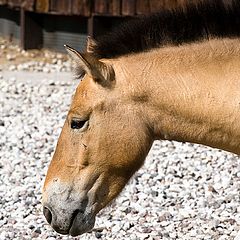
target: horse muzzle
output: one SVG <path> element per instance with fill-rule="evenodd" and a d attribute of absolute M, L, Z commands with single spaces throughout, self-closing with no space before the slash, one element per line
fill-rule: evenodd
<path fill-rule="evenodd" d="M 47 221 L 52 227 L 55 231 L 61 234 L 69 234 L 73 236 L 80 235 L 91 230 L 94 226 L 95 221 L 96 211 L 94 211 L 94 203 L 89 195 L 87 190 L 77 191 L 70 185 L 64 184 L 60 184 L 60 181 L 53 181 L 49 186 L 44 189 L 43 194 L 43 198 L 42 202 L 43 206 L 43 213 Z"/>
<path fill-rule="evenodd" d="M 43 213 L 47 221 L 52 227 L 55 231 L 61 234 L 65 235 L 70 234 L 68 235 L 75 236 L 80 235 L 89 231 L 94 227 L 95 221 L 95 216 L 80 209 L 76 209 L 72 211 L 64 211 L 64 208 L 60 211 L 53 210 L 53 208 L 45 205 L 43 208 Z"/>

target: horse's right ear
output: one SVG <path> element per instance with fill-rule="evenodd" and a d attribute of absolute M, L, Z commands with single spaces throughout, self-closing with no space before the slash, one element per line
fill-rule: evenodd
<path fill-rule="evenodd" d="M 82 73 L 85 73 L 92 77 L 94 81 L 101 85 L 105 87 L 110 87 L 115 79 L 115 74 L 114 70 L 111 65 L 104 63 L 100 61 L 95 57 L 88 53 L 83 54 L 74 49 L 67 45 L 64 45 L 67 51 L 75 63 L 76 65 L 76 71 L 77 75 L 82 75 Z"/>

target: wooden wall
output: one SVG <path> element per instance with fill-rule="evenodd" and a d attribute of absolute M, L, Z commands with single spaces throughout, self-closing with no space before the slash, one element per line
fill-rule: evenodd
<path fill-rule="evenodd" d="M 20 44 L 23 49 L 41 48 L 43 46 L 44 32 L 44 27 L 41 21 L 46 15 L 61 18 L 61 21 L 57 20 L 64 26 L 67 19 L 75 19 L 73 25 L 79 26 L 80 30 L 87 27 L 87 35 L 94 37 L 96 37 L 109 31 L 117 24 L 128 19 L 133 16 L 155 12 L 161 10 L 174 8 L 179 6 L 183 6 L 187 3 L 191 2 L 195 3 L 202 0 L 0 0 L 0 6 L 4 12 L 5 9 L 11 12 L 19 12 L 20 20 L 19 18 L 20 32 Z M 80 18 L 84 18 L 88 22 L 84 25 L 80 20 Z M 224 0 L 228 2 L 232 0 Z"/>
<path fill-rule="evenodd" d="M 145 14 L 158 11 L 160 9 L 168 9 L 183 5 L 187 2 L 196 2 L 196 0 L 132 0 L 23 0 L 25 1 L 17 0 L 0 0 L 0 5 L 7 5 L 13 8 L 23 8 L 28 11 L 35 11 L 40 13 L 44 13 L 66 15 L 79 15 L 89 17 L 93 15 L 114 16 L 131 16 L 141 14 Z"/>

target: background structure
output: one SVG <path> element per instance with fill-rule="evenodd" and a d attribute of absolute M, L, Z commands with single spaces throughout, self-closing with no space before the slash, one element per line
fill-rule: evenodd
<path fill-rule="evenodd" d="M 136 15 L 147 14 L 158 11 L 162 9 L 171 9 L 179 6 L 183 6 L 187 2 L 197 2 L 192 0 L 23 0 L 0 0 L 0 36 L 6 37 L 19 44 L 23 49 L 46 48 L 57 50 L 63 50 L 63 44 L 68 44 L 80 50 L 85 47 L 86 37 L 88 35 L 95 37 L 110 30 L 119 23 L 124 21 Z"/>

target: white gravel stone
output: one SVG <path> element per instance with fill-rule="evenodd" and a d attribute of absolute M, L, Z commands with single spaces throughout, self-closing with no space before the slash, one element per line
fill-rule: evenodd
<path fill-rule="evenodd" d="M 8 69 L 11 71 L 14 71 L 18 68 L 14 65 L 10 65 Z"/>
<path fill-rule="evenodd" d="M 234 239 L 235 240 L 240 240 L 240 230 L 239 230 L 236 235 Z"/>
<path fill-rule="evenodd" d="M 6 57 L 7 60 L 10 61 L 14 60 L 16 57 L 16 56 L 11 54 L 7 54 Z"/>

